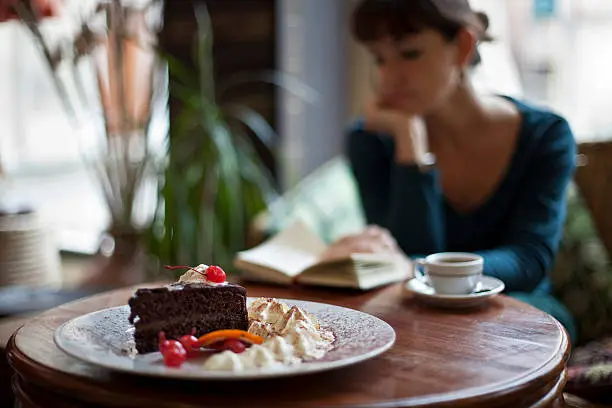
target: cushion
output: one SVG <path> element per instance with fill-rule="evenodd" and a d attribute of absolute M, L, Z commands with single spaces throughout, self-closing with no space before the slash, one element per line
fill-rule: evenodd
<path fill-rule="evenodd" d="M 299 219 L 317 233 L 322 240 L 329 244 L 345 235 L 362 231 L 366 224 L 357 187 L 347 159 L 342 156 L 338 156 L 318 168 L 270 205 L 266 211 L 258 215 L 255 220 L 256 229 L 263 232 L 264 236 L 273 235 L 289 223 Z"/>
<path fill-rule="evenodd" d="M 561 241 L 555 265 L 551 273 L 551 279 L 554 294 L 572 313 L 578 325 L 578 342 L 583 344 L 591 340 L 598 339 L 606 335 L 612 335 L 612 269 L 609 256 L 598 236 L 589 211 L 585 205 L 575 185 L 571 183 L 568 193 L 567 217 L 565 224 L 564 235 Z"/>
<path fill-rule="evenodd" d="M 566 391 L 592 401 L 604 403 L 612 403 L 612 336 L 574 349 L 568 367 L 568 381 L 566 387 Z"/>

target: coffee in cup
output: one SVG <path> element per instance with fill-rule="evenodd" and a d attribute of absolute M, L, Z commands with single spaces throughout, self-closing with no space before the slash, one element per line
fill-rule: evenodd
<path fill-rule="evenodd" d="M 446 252 L 429 255 L 425 258 L 415 260 L 415 278 L 424 283 L 432 287 L 437 294 L 456 295 L 470 294 L 476 289 L 482 278 L 484 261 L 482 257 L 478 255 L 470 253 Z"/>

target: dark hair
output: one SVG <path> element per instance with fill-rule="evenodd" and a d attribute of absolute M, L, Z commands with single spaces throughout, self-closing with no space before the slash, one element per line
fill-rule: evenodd
<path fill-rule="evenodd" d="M 353 14 L 352 28 L 353 34 L 357 40 L 364 43 L 378 40 L 387 36 L 399 40 L 408 35 L 415 34 L 424 29 L 429 28 L 437 30 L 449 41 L 455 39 L 462 27 L 472 27 L 476 29 L 479 41 L 488 41 L 492 40 L 486 33 L 489 24 L 489 20 L 485 13 L 473 11 L 470 6 L 468 0 L 363 0 L 355 10 Z M 480 63 L 480 55 L 476 53 L 473 65 Z"/>

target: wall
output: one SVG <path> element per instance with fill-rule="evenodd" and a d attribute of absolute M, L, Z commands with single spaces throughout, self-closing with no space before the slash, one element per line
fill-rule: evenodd
<path fill-rule="evenodd" d="M 343 134 L 348 119 L 347 110 L 347 16 L 348 0 L 278 0 L 278 27 L 277 36 L 279 43 L 278 66 L 316 90 L 316 100 L 307 101 L 284 91 L 280 92 L 278 109 L 279 127 L 283 144 L 282 152 L 283 186 L 288 188 L 332 157 L 343 151 Z"/>

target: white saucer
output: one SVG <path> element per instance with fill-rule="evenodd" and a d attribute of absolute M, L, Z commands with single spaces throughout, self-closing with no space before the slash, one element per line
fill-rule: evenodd
<path fill-rule="evenodd" d="M 504 290 L 505 286 L 503 282 L 495 277 L 483 276 L 482 280 L 474 293 L 465 295 L 456 295 L 436 294 L 433 288 L 414 278 L 406 282 L 404 289 L 412 294 L 418 299 L 435 306 L 447 308 L 466 308 L 478 306 L 484 303 L 494 296 L 498 294 Z"/>

